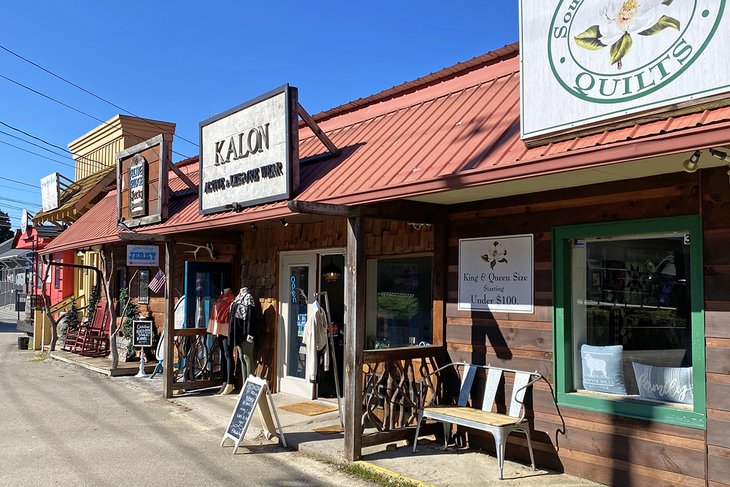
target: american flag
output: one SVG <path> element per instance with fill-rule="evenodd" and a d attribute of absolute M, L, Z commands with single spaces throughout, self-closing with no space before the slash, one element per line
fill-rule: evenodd
<path fill-rule="evenodd" d="M 164 286 L 166 282 L 166 276 L 160 268 L 151 281 L 149 282 L 148 287 L 150 289 L 154 292 L 159 292 Z"/>

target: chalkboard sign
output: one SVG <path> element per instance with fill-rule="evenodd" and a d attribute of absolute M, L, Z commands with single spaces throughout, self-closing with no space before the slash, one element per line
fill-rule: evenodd
<path fill-rule="evenodd" d="M 152 330 L 153 322 L 150 320 L 133 320 L 133 346 L 138 347 L 152 347 Z"/>
<path fill-rule="evenodd" d="M 264 427 L 267 431 L 267 437 L 270 437 L 272 430 L 279 430 L 282 443 L 286 448 L 286 442 L 275 410 L 273 411 L 276 418 L 277 426 L 274 426 L 271 415 L 270 402 L 270 393 L 266 380 L 253 376 L 249 376 L 243 386 L 238 398 L 232 415 L 224 435 L 221 445 L 229 438 L 235 442 L 234 454 L 244 436 L 252 418 L 254 411 L 258 405 L 262 418 Z"/>

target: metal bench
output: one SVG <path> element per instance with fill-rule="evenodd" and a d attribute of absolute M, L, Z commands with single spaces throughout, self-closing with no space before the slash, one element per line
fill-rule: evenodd
<path fill-rule="evenodd" d="M 455 368 L 457 373 L 463 366 L 464 370 L 461 376 L 461 383 L 457 405 L 429 405 L 420 409 L 413 448 L 415 454 L 421 422 L 426 418 L 444 423 L 444 435 L 447 446 L 452 423 L 490 433 L 494 437 L 499 469 L 499 478 L 503 480 L 503 468 L 507 436 L 514 431 L 521 431 L 526 435 L 532 470 L 536 469 L 531 441 L 529 423 L 525 416 L 524 398 L 528 389 L 543 377 L 537 371 L 531 372 L 488 366 L 463 363 L 450 363 L 428 375 L 438 374 L 446 369 Z M 497 391 L 505 373 L 512 373 L 514 377 L 510 401 L 507 413 L 492 412 L 495 402 Z M 481 409 L 467 405 L 476 373 L 479 368 L 486 370 L 486 381 Z"/>

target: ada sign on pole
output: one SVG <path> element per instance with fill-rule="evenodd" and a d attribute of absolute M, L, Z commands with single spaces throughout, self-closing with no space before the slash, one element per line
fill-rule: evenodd
<path fill-rule="evenodd" d="M 621 119 L 633 118 L 668 107 L 677 108 L 706 103 L 708 98 L 730 92 L 730 65 L 727 61 L 730 44 L 725 0 L 520 0 L 521 84 L 521 120 L 522 138 L 529 139 Z"/>
<path fill-rule="evenodd" d="M 285 85 L 257 98 L 200 123 L 200 211 L 205 214 L 231 210 L 263 203 L 288 199 L 292 188 L 292 183 L 297 180 L 298 162 L 297 93 L 296 88 Z"/>
<path fill-rule="evenodd" d="M 534 248 L 532 235 L 515 235 L 483 238 L 459 239 L 458 291 L 458 309 L 462 310 L 521 313 L 532 313 L 534 309 Z"/>
<path fill-rule="evenodd" d="M 127 245 L 127 266 L 132 267 L 137 267 L 144 266 L 155 267 L 159 266 L 159 247 L 154 245 Z"/>
<path fill-rule="evenodd" d="M 40 180 L 42 204 L 42 211 L 49 211 L 58 208 L 59 204 L 59 173 L 53 173 Z"/>

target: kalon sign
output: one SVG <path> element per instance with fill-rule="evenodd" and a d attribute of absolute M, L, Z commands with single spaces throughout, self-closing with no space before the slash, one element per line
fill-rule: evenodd
<path fill-rule="evenodd" d="M 526 141 L 544 139 L 567 133 L 602 128 L 613 123 L 680 109 L 701 109 L 730 91 L 730 66 L 725 60 L 730 44 L 730 37 L 717 33 L 727 28 L 726 0 L 573 0 L 551 1 L 547 9 L 545 0 L 521 0 L 521 30 L 522 136 Z"/>
<path fill-rule="evenodd" d="M 202 122 L 200 126 L 200 212 L 206 214 L 232 210 L 263 203 L 288 199 L 298 184 L 298 144 L 297 89 L 288 85 L 279 88 Z"/>

